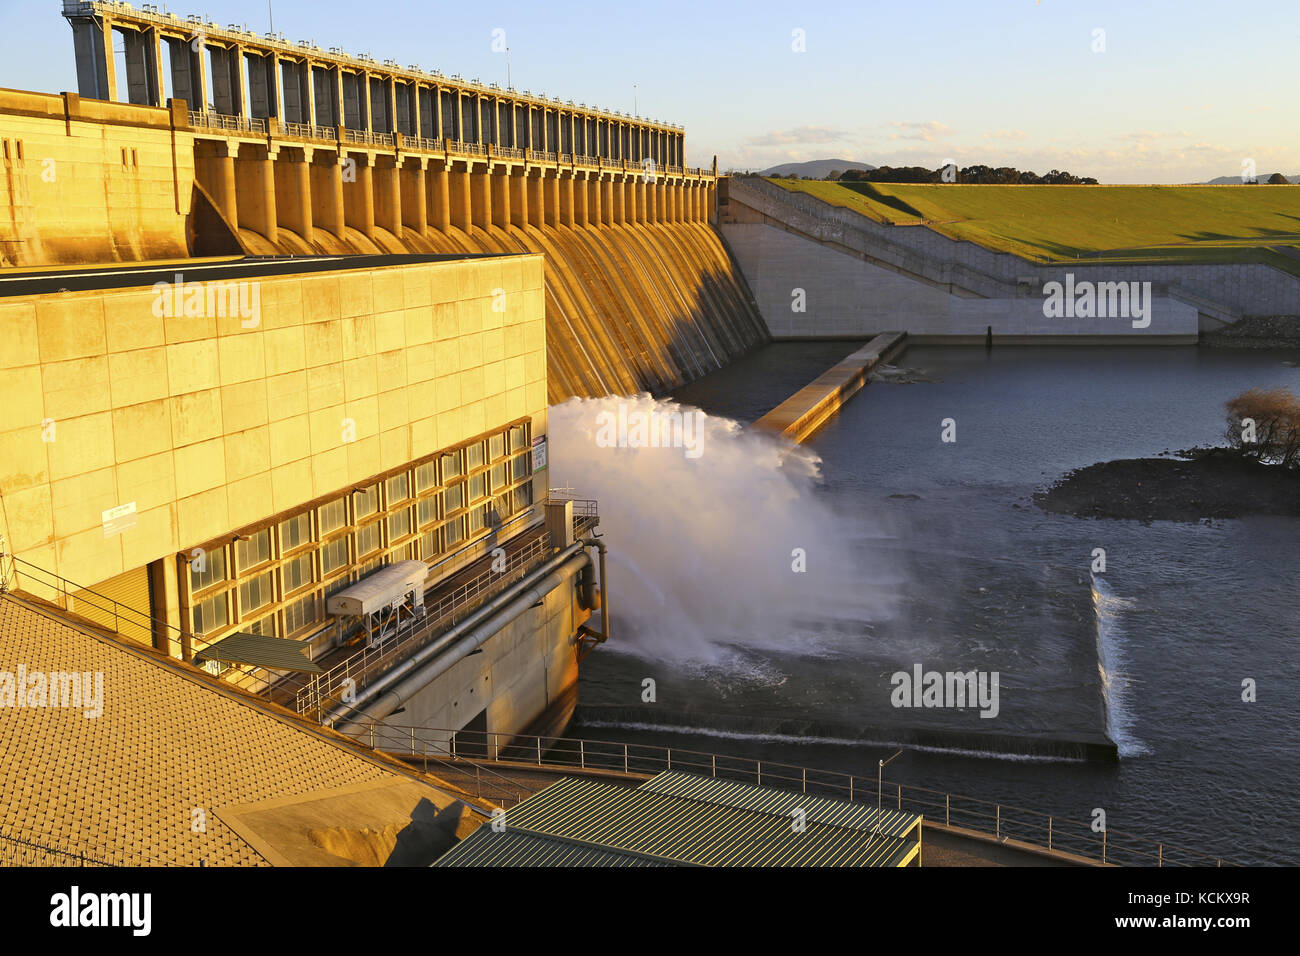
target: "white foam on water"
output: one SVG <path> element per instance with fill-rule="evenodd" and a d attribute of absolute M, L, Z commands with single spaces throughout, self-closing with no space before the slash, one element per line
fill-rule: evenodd
<path fill-rule="evenodd" d="M 809 450 L 739 423 L 643 393 L 637 396 L 570 400 L 549 410 L 551 486 L 572 485 L 577 496 L 599 499 L 600 532 L 608 536 L 609 600 L 616 638 L 607 649 L 654 659 L 732 669 L 741 667 L 737 649 L 816 656 L 871 639 L 870 623 L 894 615 L 898 576 L 886 557 L 864 546 L 882 535 L 871 516 L 859 513 L 837 514 L 817 489 L 821 481 L 820 459 Z M 637 416 L 699 415 L 690 456 L 684 447 L 627 447 L 638 439 L 608 447 L 610 415 L 631 422 Z M 806 553 L 806 572 L 793 571 L 796 547 Z M 762 683 L 776 676 L 758 667 L 753 675 Z"/>
<path fill-rule="evenodd" d="M 1020 754 L 908 743 L 886 740 L 855 739 L 829 736 L 813 736 L 750 732 L 683 725 L 582 718 L 582 728 L 621 729 L 664 734 L 695 735 L 715 738 L 798 745 L 824 745 L 850 747 L 897 747 L 912 751 L 944 754 L 984 759 L 1022 763 L 1086 763 L 1085 758 L 1047 755 Z"/>
<path fill-rule="evenodd" d="M 1137 756 L 1151 751 L 1135 734 L 1135 718 L 1130 705 L 1130 690 L 1133 682 L 1126 670 L 1126 655 L 1127 635 L 1123 625 L 1123 612 L 1133 606 L 1133 600 L 1117 596 L 1104 580 L 1093 574 L 1092 595 L 1097 627 L 1098 667 L 1106 712 L 1107 732 L 1116 745 L 1120 757 Z"/>

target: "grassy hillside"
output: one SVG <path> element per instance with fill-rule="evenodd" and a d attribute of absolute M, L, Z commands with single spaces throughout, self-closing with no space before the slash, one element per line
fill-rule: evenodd
<path fill-rule="evenodd" d="M 925 224 L 946 235 L 1042 262 L 1070 261 L 1236 262 L 1263 261 L 1300 276 L 1300 186 L 1115 186 L 912 184 L 850 183 L 772 180 L 782 187 L 805 192 L 831 203 L 852 209 L 874 220 L 894 224 Z"/>

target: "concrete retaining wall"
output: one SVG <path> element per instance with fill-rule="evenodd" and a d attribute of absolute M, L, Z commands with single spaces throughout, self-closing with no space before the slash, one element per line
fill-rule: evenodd
<path fill-rule="evenodd" d="M 1197 340 L 1199 306 L 1153 290 L 1150 327 L 1134 328 L 1130 318 L 1048 318 L 1043 315 L 1043 295 L 1037 291 L 1024 295 L 981 298 L 862 259 L 827 244 L 817 242 L 769 224 L 732 223 L 720 227 L 746 278 L 773 338 L 867 336 L 888 328 L 906 331 L 911 342 L 923 342 L 932 337 L 981 342 L 990 326 L 996 339 L 1006 345 L 1022 337 L 1059 337 L 1064 341 L 1119 341 L 1135 344 L 1157 340 L 1162 344 Z"/>

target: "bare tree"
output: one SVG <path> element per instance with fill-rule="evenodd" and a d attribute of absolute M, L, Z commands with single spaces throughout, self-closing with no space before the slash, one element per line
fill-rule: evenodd
<path fill-rule="evenodd" d="M 1284 386 L 1271 389 L 1251 389 L 1226 402 L 1227 424 L 1225 435 L 1231 446 L 1245 456 L 1264 462 L 1274 462 L 1288 468 L 1300 467 L 1300 399 Z"/>

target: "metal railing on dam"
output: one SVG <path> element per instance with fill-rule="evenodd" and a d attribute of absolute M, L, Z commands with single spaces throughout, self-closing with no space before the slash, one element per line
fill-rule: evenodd
<path fill-rule="evenodd" d="M 1089 821 L 1065 818 L 1001 803 L 909 785 L 891 783 L 844 773 L 708 752 L 622 742 L 385 724 L 371 727 L 360 739 L 376 749 L 397 757 L 459 762 L 463 765 L 494 764 L 526 771 L 529 766 L 558 770 L 603 771 L 646 777 L 672 770 L 856 802 L 882 804 L 924 815 L 927 822 L 1031 852 L 1047 852 L 1096 864 L 1120 866 L 1235 866 L 1209 854 L 1109 828 L 1095 833 Z M 475 793 L 493 800 L 513 786 L 521 795 L 507 794 L 506 801 L 523 799 L 536 788 L 499 774 L 491 778 L 492 793 Z"/>
<path fill-rule="evenodd" d="M 54 842 L 45 837 L 7 830 L 0 830 L 0 867 L 77 867 L 112 867 L 118 864 L 108 862 L 109 854 L 100 850 Z M 167 865 L 153 861 L 150 865 Z"/>
<path fill-rule="evenodd" d="M 393 133 L 344 128 L 345 142 L 361 144 L 385 146 L 393 146 L 395 142 Z"/>
<path fill-rule="evenodd" d="M 199 111 L 189 110 L 188 115 L 190 124 L 193 128 L 233 133 L 243 133 L 251 135 L 268 135 L 268 125 L 266 119 L 223 114 L 209 111 Z"/>
<path fill-rule="evenodd" d="M 309 124 L 287 122 L 280 125 L 281 132 L 287 136 L 308 139 L 314 139 L 329 142 L 337 142 L 337 134 L 336 129 Z"/>
<path fill-rule="evenodd" d="M 346 126 L 335 127 L 203 110 L 187 109 L 189 127 L 198 135 L 220 138 L 228 136 L 309 140 L 333 146 L 367 146 L 411 152 L 442 154 L 443 158 L 458 157 L 498 161 L 517 161 L 563 168 L 578 167 L 631 175 L 652 183 L 661 177 L 674 180 L 713 181 L 718 177 L 713 169 L 675 164 L 658 164 L 624 158 L 614 159 L 576 153 L 448 139 L 439 139 L 393 131 L 368 130 Z"/>

